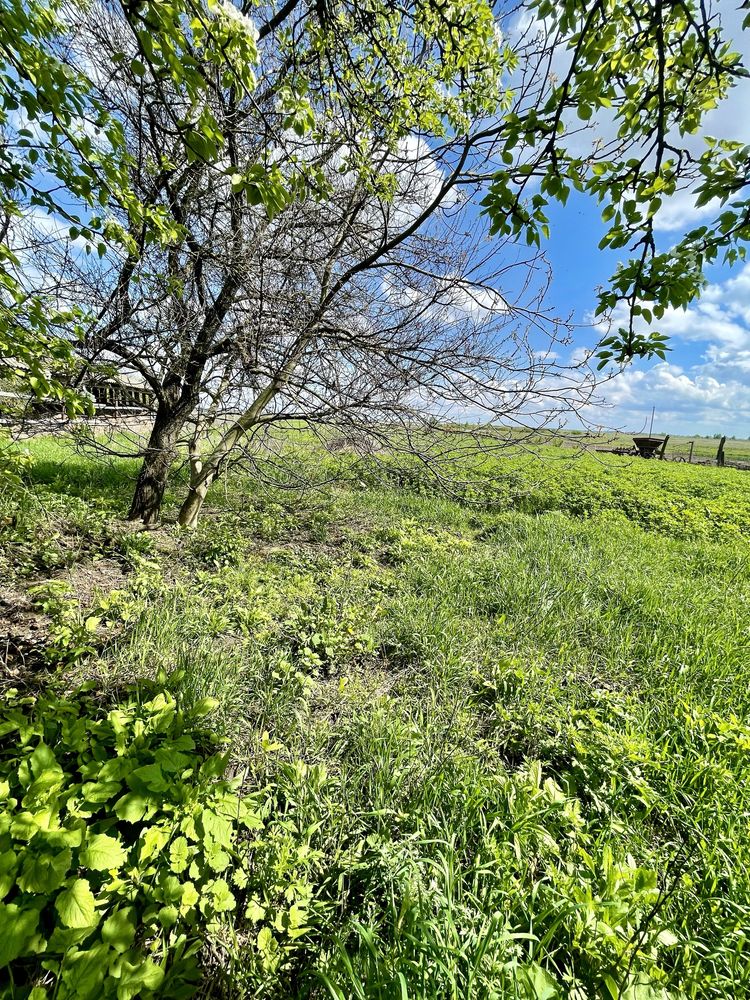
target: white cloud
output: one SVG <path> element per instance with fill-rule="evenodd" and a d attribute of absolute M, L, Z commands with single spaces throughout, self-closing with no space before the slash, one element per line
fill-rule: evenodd
<path fill-rule="evenodd" d="M 609 408 L 592 409 L 586 414 L 589 418 L 609 426 L 619 426 L 636 430 L 646 425 L 652 406 L 656 407 L 659 430 L 673 433 L 724 433 L 745 436 L 750 433 L 750 267 L 750 263 L 726 280 L 709 285 L 700 301 L 686 310 L 669 310 L 656 325 L 660 332 L 670 335 L 672 352 L 667 361 L 649 366 L 638 361 L 606 385 L 603 393 Z"/>
<path fill-rule="evenodd" d="M 694 190 L 682 190 L 664 201 L 655 219 L 655 227 L 658 231 L 682 233 L 695 226 L 702 221 L 715 216 L 721 210 L 721 204 L 718 199 L 714 199 L 699 207 L 695 205 L 696 195 Z"/>
<path fill-rule="evenodd" d="M 602 407 L 588 407 L 584 415 L 591 421 L 610 427 L 619 427 L 635 432 L 646 427 L 650 421 L 652 406 L 656 412 L 654 427 L 659 433 L 684 434 L 712 434 L 717 432 L 745 436 L 750 425 L 750 395 L 748 383 L 749 369 L 744 380 L 733 378 L 723 380 L 710 372 L 710 365 L 694 366 L 687 371 L 667 360 L 647 369 L 635 366 L 626 370 L 611 382 L 605 393 L 610 409 Z"/>

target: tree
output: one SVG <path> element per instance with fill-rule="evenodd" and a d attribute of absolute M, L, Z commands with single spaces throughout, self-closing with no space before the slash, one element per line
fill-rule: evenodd
<path fill-rule="evenodd" d="M 289 419 L 365 426 L 404 425 L 419 418 L 416 401 L 465 403 L 469 389 L 485 394 L 485 411 L 510 419 L 546 381 L 547 412 L 573 404 L 591 389 L 584 373 L 576 387 L 571 373 L 554 387 L 550 380 L 560 366 L 536 348 L 557 335 L 557 324 L 530 306 L 538 296 L 527 287 L 538 255 L 529 253 L 513 266 L 492 245 L 479 255 L 482 226 L 467 219 L 474 170 L 491 152 L 492 130 L 480 125 L 477 132 L 433 146 L 406 139 L 393 151 L 387 137 L 371 139 L 364 169 L 355 164 L 341 136 L 352 135 L 356 122 L 340 113 L 328 137 L 287 137 L 287 155 L 316 165 L 327 197 L 313 195 L 290 202 L 271 221 L 203 163 L 181 158 L 182 144 L 165 145 L 162 108 L 140 76 L 125 69 L 108 86 L 107 107 L 122 123 L 133 164 L 131 184 L 142 199 L 154 201 L 155 175 L 150 166 L 162 155 L 172 163 L 159 192 L 182 232 L 181 244 L 146 246 L 136 255 L 98 259 L 51 256 L 47 270 L 53 277 L 65 269 L 73 297 L 96 305 L 100 320 L 91 329 L 84 348 L 89 364 L 110 356 L 140 374 L 155 391 L 157 409 L 131 513 L 151 521 L 156 515 L 177 446 L 197 421 L 203 434 L 190 433 L 192 482 L 181 520 L 193 525 L 207 488 L 251 430 Z M 231 147 L 236 166 L 259 155 L 257 113 L 253 108 L 233 131 Z M 91 22 L 82 58 L 120 44 L 116 23 L 101 18 Z M 238 417 L 212 452 L 206 453 L 208 425 L 225 422 L 228 412 Z M 533 321 L 541 329 L 533 349 L 523 328 Z M 504 296 L 494 287 L 502 261 Z"/>
<path fill-rule="evenodd" d="M 433 0 L 397 6 L 386 1 L 310 3 L 294 0 L 269 9 L 197 0 L 108 5 L 122 29 L 119 47 L 105 46 L 93 67 L 67 58 L 71 32 L 38 4 L 2 1 L 1 69 L 6 124 L 17 140 L 3 160 L 7 215 L 38 203 L 67 221 L 105 256 L 120 254 L 120 276 L 94 327 L 111 335 L 133 317 L 130 295 L 139 264 L 154 247 L 166 258 L 197 261 L 176 211 L 197 176 L 230 186 L 229 205 L 258 205 L 272 217 L 297 196 L 328 197 L 324 163 L 288 140 L 294 133 L 314 141 L 338 137 L 350 169 L 372 178 L 372 139 L 393 150 L 411 135 L 460 158 L 463 138 L 487 150 L 487 161 L 459 183 L 487 186 L 483 205 L 495 233 L 539 246 L 547 231 L 546 206 L 577 188 L 600 200 L 609 227 L 602 244 L 630 253 L 600 297 L 601 312 L 625 304 L 629 320 L 600 346 L 601 364 L 664 354 L 664 339 L 652 325 L 668 305 L 685 304 L 700 291 L 704 264 L 724 253 L 731 260 L 742 253 L 748 233 L 747 150 L 718 140 L 696 159 L 684 139 L 699 128 L 704 115 L 720 101 L 744 69 L 721 36 L 716 15 L 700 0 L 636 0 L 632 3 L 534 0 L 495 14 L 485 0 L 470 0 L 448 7 Z M 160 407 L 131 514 L 154 519 L 174 448 L 175 427 L 196 410 L 200 380 L 213 362 L 205 348 L 231 310 L 235 289 L 231 280 L 224 295 L 213 295 L 198 339 L 159 383 Z M 689 184 L 698 184 L 697 197 L 728 202 L 716 225 L 695 230 L 670 254 L 657 252 L 653 223 L 665 197 Z M 141 82 L 147 102 L 130 110 L 152 114 L 158 131 L 152 160 L 139 162 L 126 155 L 123 123 L 104 98 L 126 75 Z M 28 324 L 16 324 L 17 310 L 5 309 L 4 355 L 41 358 L 46 335 L 67 351 L 45 301 L 31 310 Z M 2 278 L 13 294 L 34 301 L 26 279 L 5 265 Z M 234 140 L 252 123 L 262 145 L 238 158 Z M 18 103 L 39 127 L 29 138 L 11 117 Z M 613 136 L 602 142 L 595 126 L 603 117 Z M 151 174 L 152 184 L 133 190 L 133 177 Z M 175 199 L 169 191 L 177 181 L 188 184 Z M 35 181 L 41 173 L 52 181 L 43 188 Z M 175 174 L 173 159 L 191 168 Z M 485 134 L 473 126 L 484 118 Z"/>
<path fill-rule="evenodd" d="M 305 67 L 304 87 L 288 74 L 289 39 L 283 38 L 269 51 L 265 71 L 252 94 L 203 65 L 201 77 L 211 81 L 202 94 L 214 127 L 221 133 L 223 161 L 196 155 L 192 131 L 187 141 L 181 124 L 190 115 L 194 96 L 183 80 L 164 79 L 140 33 L 132 40 L 132 23 L 101 7 L 92 9 L 68 56 L 75 66 L 103 66 L 90 83 L 97 100 L 121 126 L 128 157 L 130 186 L 141 204 L 174 227 L 171 241 L 149 240 L 148 229 L 117 206 L 112 207 L 113 224 L 121 234 L 119 254 L 113 246 L 97 267 L 81 261 L 76 296 L 96 309 L 83 352 L 88 360 L 113 356 L 142 374 L 156 394 L 157 410 L 129 515 L 151 522 L 157 515 L 179 436 L 195 412 L 206 385 L 238 348 L 257 243 L 269 221 L 291 201 L 285 192 L 304 186 L 324 202 L 331 190 L 331 172 L 324 167 L 334 157 L 339 168 L 361 177 L 366 188 L 388 197 L 388 179 L 377 178 L 372 153 L 384 158 L 423 120 L 433 128 L 468 123 L 468 110 L 494 109 L 498 58 L 483 60 L 474 73 L 461 69 L 466 85 L 459 95 L 448 94 L 434 66 L 427 73 L 425 51 L 386 44 L 399 66 L 386 61 L 368 77 L 370 87 L 379 80 L 384 96 L 365 101 L 363 67 L 352 67 L 348 49 L 335 70 L 347 83 L 344 98 L 331 100 L 326 76 L 334 58 L 328 53 L 324 64 L 316 47 L 301 55 L 311 43 L 310 30 L 292 46 L 296 62 Z M 399 101 L 403 91 L 414 91 L 402 114 L 382 114 L 378 103 Z M 274 177 L 281 193 L 275 203 L 267 192 L 256 195 L 249 179 L 265 184 Z M 454 73 L 464 57 L 445 52 L 440 63 Z M 249 31 L 247 19 L 232 7 L 241 30 Z M 312 98 L 315 94 L 314 128 L 299 120 L 312 114 Z M 199 64 L 193 36 L 183 41 Z M 446 144 L 446 157 L 458 150 L 452 137 Z M 365 25 L 363 30 L 378 38 L 382 28 Z M 148 68 L 136 55 L 145 47 Z M 373 139 L 364 136 L 365 116 Z M 292 97 L 304 89 L 309 98 Z"/>
<path fill-rule="evenodd" d="M 355 173 L 344 176 L 323 204 L 311 198 L 288 207 L 268 228 L 243 285 L 241 330 L 230 374 L 211 389 L 211 402 L 190 445 L 190 487 L 178 517 L 182 526 L 195 527 L 207 490 L 237 453 L 260 435 L 273 436 L 273 429 L 346 429 L 351 437 L 417 455 L 434 473 L 440 473 L 441 435 L 454 454 L 458 437 L 490 443 L 489 425 L 532 420 L 540 427 L 588 402 L 595 385 L 585 364 L 564 366 L 552 349 L 568 331 L 542 310 L 538 254 L 528 253 L 515 260 L 487 241 L 486 226 L 470 217 L 471 198 L 456 200 L 455 185 L 468 176 L 466 162 L 455 161 L 452 171 L 440 169 L 435 154 L 413 146 L 396 153 L 371 151 L 394 185 L 379 192 Z M 455 426 L 469 406 L 483 427 L 460 430 Z"/>
<path fill-rule="evenodd" d="M 175 231 L 160 214 L 136 199 L 128 182 L 128 166 L 120 123 L 107 115 L 87 74 L 64 58 L 67 36 L 77 10 L 68 10 L 70 21 L 61 16 L 60 0 L 42 3 L 37 0 L 1 0 L 0 5 L 0 126 L 8 139 L 0 144 L 0 371 L 40 397 L 60 398 L 71 415 L 87 407 L 84 399 L 71 388 L 66 377 L 73 362 L 72 348 L 85 329 L 83 309 L 58 310 L 52 297 L 39 294 L 8 239 L 15 220 L 39 211 L 71 225 L 71 233 L 84 236 L 89 253 L 93 245 L 103 255 L 109 246 L 122 245 L 124 231 L 112 226 L 106 212 L 113 206 L 126 214 L 131 229 L 139 229 L 142 242 L 173 240 Z M 196 38 L 210 31 L 213 47 L 208 46 L 203 62 L 217 66 L 229 61 L 233 78 L 246 87 L 253 80 L 252 67 L 256 52 L 248 33 L 237 29 L 235 19 L 224 8 L 213 5 L 213 13 L 193 29 Z M 193 4 L 161 3 L 157 15 L 161 31 L 150 41 L 154 67 L 178 79 L 195 94 L 203 78 L 192 64 L 180 62 L 176 52 L 183 33 L 182 18 Z M 122 15 L 139 38 L 144 37 L 144 4 L 123 4 Z M 210 147 L 211 114 L 204 111 L 199 117 L 204 151 Z M 271 187 L 262 193 L 271 200 L 275 193 Z M 187 127 L 186 142 L 191 143 L 191 131 Z"/>

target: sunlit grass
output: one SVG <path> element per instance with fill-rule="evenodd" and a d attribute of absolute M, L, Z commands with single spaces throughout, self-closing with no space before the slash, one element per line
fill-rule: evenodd
<path fill-rule="evenodd" d="M 191 536 L 167 526 L 143 544 L 111 531 L 96 537 L 130 568 L 127 586 L 106 605 L 113 627 L 98 652 L 70 669 L 115 689 L 122 679 L 178 668 L 173 683 L 187 699 L 218 698 L 215 730 L 228 741 L 232 771 L 279 789 L 278 807 L 300 856 L 290 864 L 290 882 L 305 899 L 306 932 L 292 942 L 276 928 L 279 949 L 263 968 L 246 960 L 261 926 L 235 912 L 235 944 L 210 975 L 229 977 L 238 996 L 363 998 L 618 997 L 740 997 L 750 990 L 745 938 L 750 922 L 750 773 L 748 494 L 742 472 L 620 461 L 603 466 L 588 459 L 560 470 L 536 464 L 526 479 L 499 462 L 486 490 L 457 502 L 428 489 L 409 491 L 368 480 L 302 495 L 263 488 L 238 474 L 215 490 L 203 525 Z M 103 468 L 58 444 L 36 443 L 35 491 L 80 498 L 108 508 L 131 468 Z"/>

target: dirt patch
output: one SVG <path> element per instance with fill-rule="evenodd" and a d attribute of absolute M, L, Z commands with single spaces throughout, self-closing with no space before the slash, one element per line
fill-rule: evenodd
<path fill-rule="evenodd" d="M 126 572 L 121 563 L 108 557 L 104 557 L 91 562 L 79 562 L 60 574 L 59 579 L 69 584 L 71 591 L 71 597 L 75 598 L 83 608 L 89 607 L 97 593 L 108 593 L 113 590 L 123 589 L 126 578 Z"/>
<path fill-rule="evenodd" d="M 34 685 L 39 681 L 40 675 L 48 673 L 49 663 L 44 651 L 49 644 L 52 619 L 35 605 L 27 590 L 3 585 L 0 589 L 0 688 Z M 91 606 L 97 594 L 105 594 L 123 587 L 126 579 L 126 571 L 121 563 L 111 558 L 104 557 L 91 562 L 79 562 L 55 575 L 54 579 L 69 584 L 71 598 L 75 599 L 83 611 Z M 28 589 L 44 581 L 32 580 L 25 585 Z"/>
<path fill-rule="evenodd" d="M 10 587 L 0 587 L 0 687 L 19 686 L 29 675 L 48 670 L 44 655 L 50 624 L 49 617 L 35 608 L 28 594 Z"/>

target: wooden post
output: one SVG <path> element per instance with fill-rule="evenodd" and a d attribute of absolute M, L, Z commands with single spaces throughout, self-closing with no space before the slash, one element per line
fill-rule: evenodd
<path fill-rule="evenodd" d="M 694 441 L 690 441 L 689 463 L 692 463 L 693 451 L 694 445 Z"/>
<path fill-rule="evenodd" d="M 717 465 L 723 467 L 725 463 L 724 449 L 724 445 L 726 440 L 726 436 L 722 436 L 719 445 L 717 453 Z"/>
<path fill-rule="evenodd" d="M 665 451 L 667 443 L 669 439 L 669 435 L 666 435 L 663 441 L 659 454 L 659 459 L 664 461 L 665 455 Z"/>

